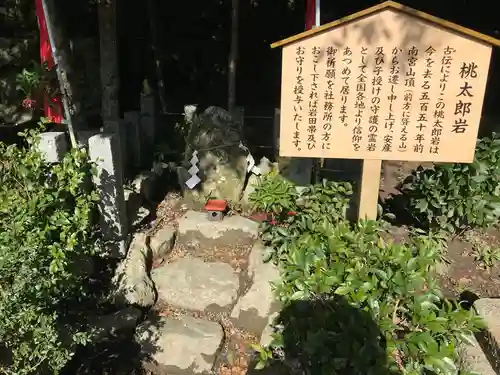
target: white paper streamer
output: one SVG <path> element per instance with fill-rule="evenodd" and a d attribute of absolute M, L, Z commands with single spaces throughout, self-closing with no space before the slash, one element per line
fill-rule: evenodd
<path fill-rule="evenodd" d="M 195 150 L 193 152 L 191 160 L 190 159 L 191 166 L 188 172 L 191 176 L 185 183 L 186 185 L 189 189 L 193 189 L 199 182 L 200 184 L 201 179 L 197 176 L 198 171 L 199 173 L 199 167 L 198 169 L 197 164 L 199 160 L 197 156 L 198 152 Z"/>
<path fill-rule="evenodd" d="M 261 173 L 260 169 L 256 166 L 255 160 L 251 154 L 248 148 L 245 146 L 240 142 L 239 147 L 240 148 L 244 151 L 248 153 L 246 160 L 247 160 L 247 173 L 252 173 L 256 175 L 260 175 Z"/>

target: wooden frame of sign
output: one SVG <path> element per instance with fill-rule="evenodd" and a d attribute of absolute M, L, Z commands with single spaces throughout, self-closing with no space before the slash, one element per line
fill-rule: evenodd
<path fill-rule="evenodd" d="M 282 47 L 282 73 L 280 139 L 280 156 L 292 157 L 362 159 L 363 165 L 359 195 L 358 218 L 376 219 L 382 160 L 449 162 L 469 163 L 473 161 L 488 73 L 492 46 L 500 46 L 499 40 L 391 1 L 387 1 L 352 15 L 272 44 L 271 48 Z"/>

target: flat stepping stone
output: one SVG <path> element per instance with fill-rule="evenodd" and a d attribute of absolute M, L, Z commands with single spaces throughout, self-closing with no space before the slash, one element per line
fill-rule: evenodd
<path fill-rule="evenodd" d="M 209 221 L 207 212 L 187 211 L 184 216 L 178 220 L 178 243 L 190 246 L 201 244 L 204 246 L 224 246 L 247 245 L 253 244 L 258 238 L 259 227 L 258 223 L 238 215 L 227 216 L 221 221 Z"/>
<path fill-rule="evenodd" d="M 496 373 L 493 369 L 485 354 L 481 348 L 475 337 L 472 337 L 472 341 L 475 345 L 468 345 L 464 347 L 465 360 L 468 366 L 467 370 L 482 375 L 496 375 Z"/>
<path fill-rule="evenodd" d="M 137 328 L 135 336 L 137 342 L 141 347 L 141 354 L 151 363 L 144 363 L 147 369 L 171 375 L 192 374 L 207 374 L 211 372 L 213 366 L 224 336 L 222 328 L 219 324 L 210 321 L 188 317 L 177 319 L 165 317 L 159 317 L 146 321 Z"/>
<path fill-rule="evenodd" d="M 190 310 L 219 312 L 226 311 L 232 307 L 236 300 L 239 288 L 239 278 L 232 268 L 229 264 L 217 262 L 211 263 L 206 263 L 199 259 L 184 258 L 174 262 L 153 270 L 151 274 L 152 279 L 155 284 L 158 294 L 159 300 L 174 306 Z"/>
<path fill-rule="evenodd" d="M 150 239 L 150 246 L 152 253 L 153 259 L 165 256 L 169 254 L 173 247 L 175 242 L 176 232 L 175 228 L 174 228 L 169 225 L 165 225 L 154 234 Z"/>
<path fill-rule="evenodd" d="M 500 299 L 485 298 L 483 299 L 479 299 L 474 302 L 474 307 L 478 314 L 483 319 L 487 326 L 486 331 L 482 332 L 478 335 L 478 339 L 486 354 L 489 359 L 493 359 L 495 360 L 491 363 L 493 368 L 498 373 L 500 369 Z"/>
<path fill-rule="evenodd" d="M 249 258 L 249 263 L 248 276 L 252 280 L 252 284 L 248 290 L 239 300 L 231 312 L 230 319 L 237 327 L 242 328 L 254 334 L 260 339 L 266 329 L 272 322 L 276 314 L 280 309 L 280 305 L 274 294 L 270 283 L 279 279 L 279 270 L 271 263 L 263 263 L 263 256 L 266 249 L 261 243 L 256 243 L 252 249 Z"/>

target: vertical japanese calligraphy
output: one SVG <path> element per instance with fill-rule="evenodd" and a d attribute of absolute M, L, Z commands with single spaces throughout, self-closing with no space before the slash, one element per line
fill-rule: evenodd
<path fill-rule="evenodd" d="M 379 113 L 381 100 L 380 96 L 382 87 L 383 78 L 382 74 L 385 61 L 384 47 L 376 47 L 375 54 L 375 62 L 372 74 L 373 74 L 372 83 L 372 88 L 371 92 L 372 96 L 370 109 L 371 111 L 371 116 L 369 117 L 368 140 L 367 151 L 371 152 L 376 151 L 377 145 L 377 138 L 379 127 Z"/>
<path fill-rule="evenodd" d="M 322 149 L 329 150 L 331 145 L 331 135 L 333 118 L 334 102 L 334 90 L 336 74 L 336 59 L 337 49 L 330 46 L 326 50 L 326 57 L 327 57 L 325 73 L 325 80 L 326 84 L 324 96 L 323 125 L 322 124 L 323 132 L 321 136 L 322 145 Z"/>
<path fill-rule="evenodd" d="M 451 65 L 453 61 L 453 49 L 448 46 L 444 48 L 444 50 L 441 59 L 441 64 L 439 80 L 439 95 L 436 102 L 433 117 L 433 126 L 431 134 L 431 141 L 430 152 L 436 155 L 439 151 L 443 129 L 443 123 L 445 119 L 445 112 L 446 104 L 444 100 L 447 91 L 446 89 L 449 78 Z"/>
<path fill-rule="evenodd" d="M 343 56 L 342 60 L 343 66 L 341 73 L 342 86 L 340 92 L 341 97 L 340 114 L 339 119 L 343 126 L 348 126 L 347 121 L 348 117 L 347 110 L 348 112 L 347 102 L 350 91 L 350 86 L 349 81 L 351 77 L 352 72 L 350 66 L 353 60 L 352 57 L 352 51 L 349 47 L 345 47 L 342 54 Z"/>
<path fill-rule="evenodd" d="M 401 125 L 398 150 L 400 152 L 404 152 L 407 150 L 408 132 L 408 128 L 409 124 L 413 98 L 413 92 L 410 88 L 404 91 L 403 98 L 403 102 L 401 114 Z"/>
<path fill-rule="evenodd" d="M 301 126 L 303 121 L 302 112 L 303 114 L 304 90 L 304 84 L 303 69 L 305 52 L 306 52 L 304 47 L 298 46 L 296 49 L 296 57 L 295 61 L 296 65 L 296 79 L 295 84 L 293 88 L 294 100 L 294 104 L 293 108 L 294 112 L 294 121 L 293 144 L 298 151 L 301 151 Z"/>
<path fill-rule="evenodd" d="M 283 74 L 281 96 L 281 117 L 280 152 L 282 156 L 422 161 L 459 162 L 472 160 L 477 136 L 491 55 L 491 47 L 472 38 L 465 37 L 441 27 L 427 26 L 423 29 L 418 17 L 383 11 L 377 14 L 344 26 L 310 33 L 283 46 Z M 424 32 L 416 38 L 410 38 L 401 28 L 402 22 Z M 376 24 L 382 25 L 391 32 L 372 32 L 369 39 L 362 31 Z"/>
<path fill-rule="evenodd" d="M 431 100 L 429 93 L 430 92 L 433 73 L 432 69 L 435 62 L 432 56 L 436 51 L 431 45 L 425 50 L 423 55 L 424 63 L 424 70 L 422 74 L 423 82 L 421 86 L 421 90 L 419 100 L 419 110 L 417 122 L 417 126 L 418 132 L 415 138 L 414 151 L 416 153 L 424 153 L 424 142 L 427 140 L 426 131 L 428 127 L 428 121 L 429 104 Z"/>
<path fill-rule="evenodd" d="M 460 134 L 465 133 L 469 125 L 468 122 L 468 117 L 471 111 L 472 103 L 470 99 L 474 97 L 472 83 L 477 77 L 477 72 L 478 66 L 473 60 L 468 62 L 462 62 L 459 73 L 460 79 L 464 81 L 460 88 L 459 93 L 457 96 L 458 99 L 455 105 L 454 115 L 457 116 L 453 127 L 452 132 Z"/>
<path fill-rule="evenodd" d="M 321 53 L 320 47 L 314 46 L 311 51 L 312 55 L 312 72 L 310 73 L 311 79 L 311 83 L 309 96 L 308 115 L 308 124 L 307 131 L 308 135 L 307 140 L 307 147 L 310 151 L 316 147 L 317 117 L 318 117 L 318 101 L 319 97 L 318 92 L 318 86 L 320 74 L 318 73 L 318 69 L 319 57 Z"/>
<path fill-rule="evenodd" d="M 394 106 L 394 101 L 398 98 L 395 94 L 395 86 L 399 84 L 400 74 L 400 69 L 399 54 L 403 51 L 399 48 L 395 47 L 392 50 L 390 66 L 389 79 L 388 81 L 390 89 L 390 92 L 387 98 L 389 105 L 387 118 L 386 116 L 385 121 L 385 128 L 389 131 L 384 137 L 384 142 L 383 146 L 382 151 L 387 152 L 391 152 L 393 147 L 393 139 L 394 127 L 395 123 Z"/>
<path fill-rule="evenodd" d="M 361 58 L 358 66 L 359 74 L 357 78 L 356 91 L 356 98 L 354 106 L 355 110 L 354 121 L 354 126 L 352 132 L 352 144 L 355 151 L 359 151 L 360 147 L 360 143 L 363 138 L 363 114 L 366 108 L 365 102 L 366 98 L 366 83 L 368 78 L 367 75 L 367 58 L 368 48 L 361 46 Z"/>

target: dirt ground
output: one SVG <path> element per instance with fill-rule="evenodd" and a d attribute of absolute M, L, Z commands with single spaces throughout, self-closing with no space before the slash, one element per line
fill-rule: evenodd
<path fill-rule="evenodd" d="M 444 256 L 445 260 L 439 269 L 439 280 L 445 296 L 455 299 L 461 295 L 474 295 L 478 297 L 500 297 L 500 263 L 492 259 L 492 265 L 485 265 L 481 258 L 481 250 L 490 249 L 485 255 L 495 256 L 500 248 L 500 229 L 492 228 L 484 232 L 469 232 L 448 239 L 448 245 Z M 380 196 L 383 201 L 393 194 L 398 194 L 397 186 L 420 164 L 416 163 L 384 161 L 381 181 Z M 423 167 L 428 167 L 431 163 L 426 163 Z"/>

